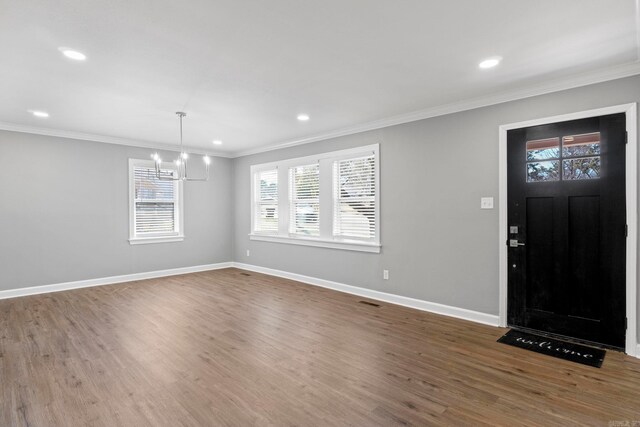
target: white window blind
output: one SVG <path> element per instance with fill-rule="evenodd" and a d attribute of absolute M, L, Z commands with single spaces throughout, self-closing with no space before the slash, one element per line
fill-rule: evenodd
<path fill-rule="evenodd" d="M 300 166 L 293 167 L 289 169 L 290 184 L 290 233 L 298 235 L 317 236 L 320 234 L 319 223 L 319 211 L 320 207 L 319 198 L 319 164 Z"/>
<path fill-rule="evenodd" d="M 255 231 L 267 234 L 277 234 L 278 230 L 278 220 L 279 216 L 278 209 L 278 168 L 259 172 L 255 175 L 257 181 L 254 185 L 258 187 L 255 210 Z"/>
<path fill-rule="evenodd" d="M 175 181 L 159 180 L 153 167 L 134 166 L 133 170 L 134 188 L 134 226 L 135 236 L 154 235 L 171 235 L 178 234 L 176 212 L 177 194 Z M 172 170 L 161 170 L 161 176 L 170 177 L 174 175 Z"/>
<path fill-rule="evenodd" d="M 262 241 L 380 253 L 380 225 L 379 144 L 364 146 L 317 154 L 304 157 L 283 159 L 275 162 L 250 166 L 252 203 L 250 239 Z"/>
<path fill-rule="evenodd" d="M 376 172 L 375 155 L 335 161 L 333 165 L 334 193 L 334 203 L 333 236 L 345 238 L 371 239 L 376 237 L 376 205 L 375 201 L 376 191 Z"/>

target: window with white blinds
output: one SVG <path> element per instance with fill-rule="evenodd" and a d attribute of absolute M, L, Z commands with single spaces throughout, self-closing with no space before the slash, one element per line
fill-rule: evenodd
<path fill-rule="evenodd" d="M 279 216 L 278 203 L 278 168 L 266 170 L 260 172 L 255 175 L 257 182 L 253 183 L 257 188 L 257 197 L 254 208 L 255 222 L 255 231 L 260 233 L 271 234 L 277 234 L 278 230 L 278 220 Z"/>
<path fill-rule="evenodd" d="M 277 242 L 375 252 L 380 252 L 379 181 L 379 148 L 377 144 L 363 147 L 251 166 L 252 186 L 252 224 L 250 239 Z"/>
<path fill-rule="evenodd" d="M 313 165 L 299 166 L 293 167 L 289 169 L 290 188 L 289 192 L 290 196 L 290 233 L 293 234 L 307 236 L 317 236 L 320 234 L 319 223 L 320 196 L 319 191 L 320 184 L 319 167 L 318 163 Z"/>
<path fill-rule="evenodd" d="M 171 169 L 161 169 L 159 180 L 152 162 L 131 159 L 130 164 L 130 242 L 148 239 L 156 239 L 181 237 L 181 211 L 180 194 L 181 186 L 180 182 L 171 179 L 176 172 Z"/>
<path fill-rule="evenodd" d="M 375 238 L 376 232 L 376 170 L 375 157 L 373 154 L 365 157 L 333 161 L 334 193 L 333 235 L 346 238 L 369 239 Z"/>

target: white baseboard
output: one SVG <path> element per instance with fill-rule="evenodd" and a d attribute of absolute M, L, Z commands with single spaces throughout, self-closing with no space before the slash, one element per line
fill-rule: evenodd
<path fill-rule="evenodd" d="M 162 277 L 213 270 L 232 267 L 233 262 L 225 262 L 223 263 L 211 264 L 162 270 L 99 278 L 77 281 L 15 289 L 6 290 L 0 291 L 0 299 L 14 298 L 16 297 L 61 291 L 80 288 L 113 284 Z"/>
<path fill-rule="evenodd" d="M 466 320 L 493 326 L 498 326 L 499 322 L 499 316 L 441 304 L 392 294 L 321 279 L 288 272 L 247 264 L 234 262 L 232 267 L 289 279 L 312 285 L 323 287 L 376 300 L 382 301 L 407 307 Z"/>
<path fill-rule="evenodd" d="M 5 299 L 89 287 L 121 283 L 125 282 L 178 275 L 233 267 L 293 280 L 312 285 L 412 308 L 492 326 L 499 326 L 499 316 L 422 300 L 392 294 L 349 285 L 331 281 L 279 270 L 247 264 L 234 262 L 219 263 L 146 272 L 69 282 L 0 291 L 0 299 Z M 640 343 L 635 354 L 629 354 L 640 359 Z"/>

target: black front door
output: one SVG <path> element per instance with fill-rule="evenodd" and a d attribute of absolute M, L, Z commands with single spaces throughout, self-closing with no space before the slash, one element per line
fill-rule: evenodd
<path fill-rule="evenodd" d="M 625 114 L 618 114 L 512 130 L 508 132 L 508 310 L 508 322 L 510 326 L 525 328 L 621 348 L 625 345 L 625 261 L 626 239 L 625 174 Z"/>

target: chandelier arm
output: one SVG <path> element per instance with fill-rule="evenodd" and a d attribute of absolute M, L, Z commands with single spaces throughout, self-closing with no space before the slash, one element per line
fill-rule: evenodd
<path fill-rule="evenodd" d="M 160 175 L 156 175 L 156 177 L 158 180 L 165 181 L 179 181 L 182 179 L 178 178 L 173 178 L 161 177 Z"/>
<path fill-rule="evenodd" d="M 177 178 L 172 175 L 171 177 L 163 177 L 161 174 L 160 164 L 157 160 L 155 163 L 155 174 L 157 179 L 163 181 L 177 181 L 181 179 L 179 177 Z"/>
<path fill-rule="evenodd" d="M 180 154 L 178 158 L 175 162 L 176 168 L 173 170 L 176 172 L 169 177 L 162 175 L 161 164 L 158 155 L 152 156 L 156 161 L 155 164 L 155 173 L 157 180 L 168 181 L 208 181 L 210 176 L 209 169 L 210 158 L 206 155 L 203 158 L 206 164 L 205 177 L 203 178 L 188 178 L 188 156 L 184 149 L 183 130 L 183 119 L 187 113 L 178 111 L 176 114 L 179 118 L 180 144 Z"/>
<path fill-rule="evenodd" d="M 209 179 L 209 167 L 207 164 L 206 168 L 205 177 L 203 178 L 189 178 L 185 176 L 185 181 L 202 181 L 200 182 L 208 181 Z"/>

